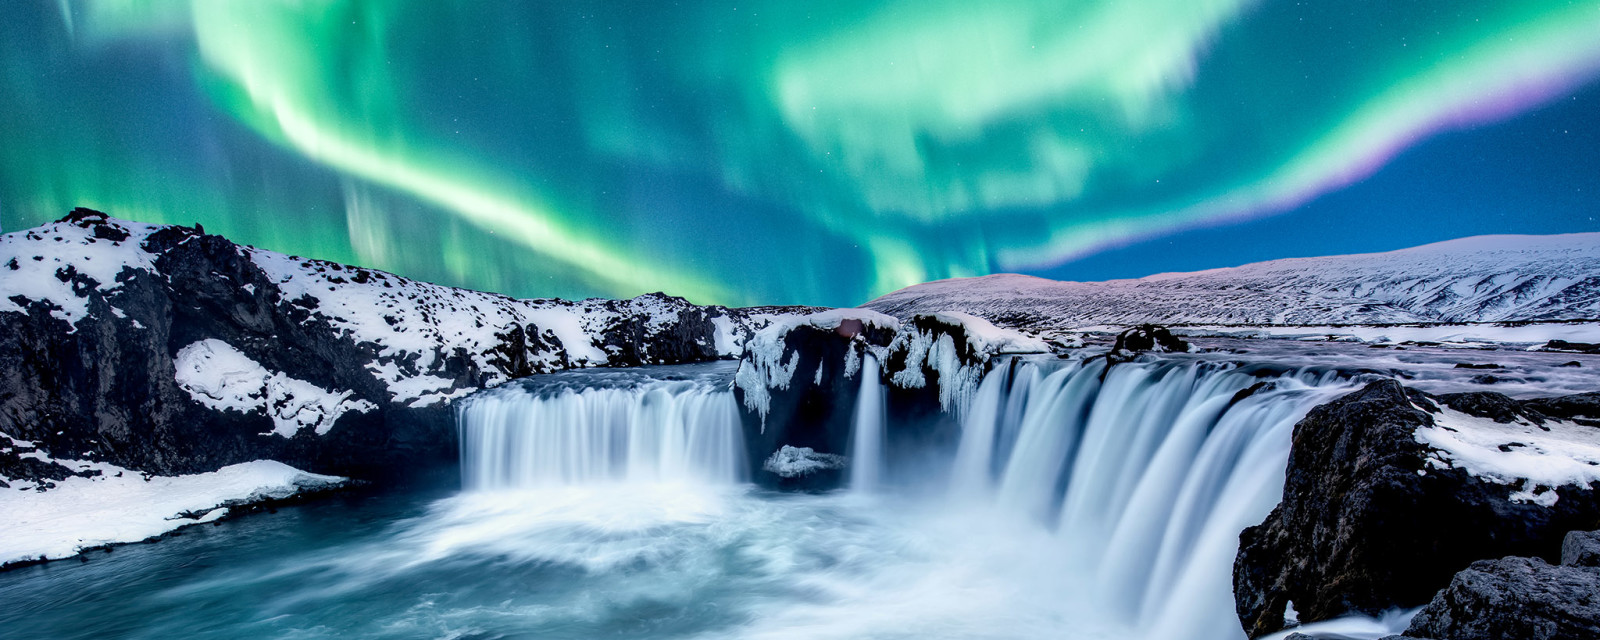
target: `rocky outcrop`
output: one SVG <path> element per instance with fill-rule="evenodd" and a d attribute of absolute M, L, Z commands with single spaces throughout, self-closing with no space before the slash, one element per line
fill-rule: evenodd
<path fill-rule="evenodd" d="M 1560 565 L 1552 565 L 1539 558 L 1512 557 L 1476 562 L 1459 573 L 1414 617 L 1405 635 L 1410 637 L 1458 640 L 1497 640 L 1507 638 L 1527 640 L 1589 640 L 1600 636 L 1600 532 L 1572 532 L 1566 537 Z"/>
<path fill-rule="evenodd" d="M 1585 482 L 1547 486 L 1551 481 L 1516 480 L 1499 470 L 1442 449 L 1445 436 L 1494 443 L 1466 432 L 1473 429 L 1520 431 L 1488 454 L 1539 450 L 1538 434 L 1557 428 L 1568 438 L 1593 417 L 1593 394 L 1521 403 L 1497 394 L 1460 394 L 1435 398 L 1384 379 L 1315 410 L 1296 426 L 1282 502 L 1262 524 L 1244 530 L 1233 576 L 1237 611 L 1251 638 L 1283 628 L 1285 607 L 1292 601 L 1301 622 L 1324 620 L 1351 612 L 1374 614 L 1393 607 L 1415 607 L 1426 603 L 1460 571 L 1478 560 L 1514 555 L 1556 561 L 1567 531 L 1595 528 L 1600 513 L 1600 496 Z"/>
<path fill-rule="evenodd" d="M 621 301 L 522 300 L 411 281 L 393 274 L 243 247 L 195 228 L 130 223 L 81 208 L 57 223 L 4 236 L 0 243 L 0 337 L 0 432 L 15 441 L 0 449 L 0 473 L 4 478 L 48 481 L 79 472 L 50 460 L 92 460 L 159 475 L 190 474 L 250 460 L 275 459 L 309 471 L 367 478 L 414 473 L 417 466 L 453 463 L 457 453 L 449 400 L 477 388 L 530 374 L 580 366 L 689 362 L 736 356 L 745 336 L 775 309 L 744 310 L 697 306 L 659 293 Z"/>
<path fill-rule="evenodd" d="M 1573 342 L 1558 339 L 1551 340 L 1540 349 L 1547 351 L 1579 353 L 1600 354 L 1600 344 L 1591 343 Z"/>
<path fill-rule="evenodd" d="M 762 465 L 784 447 L 811 450 L 813 454 L 847 455 L 853 411 L 865 371 L 865 358 L 883 359 L 896 334 L 899 323 L 878 313 L 836 310 L 792 319 L 763 329 L 749 340 L 736 377 L 735 393 L 743 415 L 745 441 L 751 466 L 751 477 L 764 486 L 812 489 L 832 488 L 843 476 L 838 470 L 788 479 Z"/>
<path fill-rule="evenodd" d="M 959 434 L 958 419 L 995 356 L 1011 353 L 1049 353 L 1047 343 L 1014 331 L 999 329 L 984 319 L 958 313 L 919 314 L 904 322 L 869 310 L 839 309 L 794 318 L 764 329 L 752 338 L 740 365 L 735 392 L 744 410 L 746 443 L 752 462 L 767 460 L 784 447 L 807 448 L 819 454 L 848 455 L 852 420 L 868 357 L 881 364 L 876 384 L 884 384 L 887 412 L 894 417 L 887 435 L 887 453 L 893 457 L 914 458 L 930 448 L 950 445 Z M 759 467 L 751 470 L 760 483 L 781 488 L 830 489 L 845 474 L 829 473 L 803 477 L 803 483 Z"/>
<path fill-rule="evenodd" d="M 1151 324 L 1143 324 L 1125 330 L 1118 335 L 1111 350 L 1106 355 L 1109 362 L 1114 364 L 1133 360 L 1141 353 L 1151 352 L 1156 353 L 1182 353 L 1190 351 L 1190 344 L 1171 333 L 1167 328 Z"/>

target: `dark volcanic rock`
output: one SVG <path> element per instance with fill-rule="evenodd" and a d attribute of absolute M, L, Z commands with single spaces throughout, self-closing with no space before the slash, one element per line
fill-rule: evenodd
<path fill-rule="evenodd" d="M 1575 342 L 1571 342 L 1563 340 L 1550 340 L 1542 349 L 1548 351 L 1574 352 L 1581 353 L 1600 354 L 1600 344 Z"/>
<path fill-rule="evenodd" d="M 1244 530 L 1235 564 L 1234 585 L 1238 615 L 1251 638 L 1281 629 L 1285 605 L 1292 600 L 1302 622 L 1330 619 L 1349 612 L 1375 614 L 1393 607 L 1416 607 L 1428 602 L 1457 572 L 1476 560 L 1517 555 L 1556 560 L 1566 531 L 1593 528 L 1600 513 L 1600 496 L 1588 488 L 1562 487 L 1559 501 L 1551 507 L 1509 500 L 1515 486 L 1485 482 L 1460 469 L 1425 466 L 1426 447 L 1415 439 L 1415 429 L 1434 424 L 1429 397 L 1385 379 L 1310 412 L 1295 428 L 1283 499 L 1262 524 Z M 1491 415 L 1532 413 L 1537 405 L 1501 406 L 1510 400 L 1494 393 L 1450 396 L 1450 404 Z M 1551 406 L 1585 405 L 1581 398 L 1546 401 Z"/>
<path fill-rule="evenodd" d="M 1565 566 L 1600 568 L 1600 531 L 1574 531 L 1568 533 L 1563 542 L 1560 563 Z"/>
<path fill-rule="evenodd" d="M 1558 397 L 1529 400 L 1522 403 L 1527 410 L 1536 412 L 1550 419 L 1568 420 L 1591 426 L 1600 426 L 1600 393 L 1585 393 Z"/>
<path fill-rule="evenodd" d="M 884 452 L 889 468 L 917 458 L 929 450 L 952 445 L 959 436 L 958 407 L 975 390 L 995 354 L 1047 347 L 1008 332 L 1003 338 L 985 321 L 951 315 L 918 315 L 904 322 L 867 310 L 837 310 L 796 320 L 780 332 L 765 331 L 753 338 L 742 360 L 735 391 L 743 410 L 746 443 L 753 465 L 767 459 L 784 446 L 809 448 L 819 453 L 849 455 L 851 425 L 869 357 L 881 363 L 875 383 L 884 385 L 886 413 L 894 417 L 888 424 Z M 793 483 L 756 467 L 754 476 L 765 485 L 789 488 Z M 805 489 L 824 488 L 825 480 L 807 479 Z"/>
<path fill-rule="evenodd" d="M 1592 640 L 1600 637 L 1600 570 L 1588 567 L 1553 566 L 1538 558 L 1507 557 L 1502 559 L 1479 561 L 1459 573 L 1413 619 L 1406 635 L 1454 640 Z"/>
<path fill-rule="evenodd" d="M 1503 394 L 1491 392 L 1470 392 L 1466 393 L 1443 394 L 1435 397 L 1438 402 L 1461 412 L 1478 417 L 1488 418 L 1502 424 L 1508 424 L 1520 418 L 1528 419 L 1536 423 L 1543 423 L 1544 417 L 1540 412 L 1527 410 L 1523 404 Z"/>
<path fill-rule="evenodd" d="M 1142 352 L 1188 352 L 1191 346 L 1185 341 L 1173 335 L 1167 328 L 1151 324 L 1143 324 L 1126 330 L 1119 334 L 1108 356 L 1113 362 L 1123 362 Z"/>

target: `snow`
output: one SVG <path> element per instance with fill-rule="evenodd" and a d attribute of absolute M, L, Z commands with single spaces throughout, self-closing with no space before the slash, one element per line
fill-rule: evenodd
<path fill-rule="evenodd" d="M 744 347 L 737 325 L 728 316 L 719 316 L 711 320 L 716 330 L 714 336 L 714 349 L 720 356 L 737 358 L 743 355 Z"/>
<path fill-rule="evenodd" d="M 60 308 L 52 311 L 52 315 L 74 325 L 89 314 L 87 291 L 76 291 L 70 274 L 75 273 L 90 279 L 101 293 L 111 293 L 121 286 L 116 277 L 125 269 L 154 271 L 153 255 L 141 249 L 142 242 L 161 226 L 115 220 L 112 226 L 128 234 L 126 239 L 119 241 L 97 237 L 92 230 L 65 222 L 58 222 L 0 236 L 0 293 L 0 311 L 23 311 L 24 307 L 10 299 L 16 295 L 34 301 L 45 301 Z"/>
<path fill-rule="evenodd" d="M 1221 326 L 1387 324 L 1458 322 L 1538 321 L 1600 318 L 1600 232 L 1544 236 L 1486 236 L 1462 239 L 1385 253 L 1280 260 L 1192 273 L 1161 274 L 1139 279 L 1090 283 L 1062 282 L 1014 274 L 943 280 L 905 288 L 867 303 L 865 307 L 903 317 L 935 311 L 957 311 L 1043 330 L 1146 323 Z"/>
<path fill-rule="evenodd" d="M 594 365 L 604 365 L 609 359 L 608 355 L 594 344 L 593 338 L 584 329 L 584 318 L 570 310 L 555 308 L 527 309 L 522 314 L 526 321 L 542 329 L 552 332 L 561 343 L 573 364 Z"/>
<path fill-rule="evenodd" d="M 366 412 L 378 409 L 377 405 L 362 399 L 352 399 L 353 391 L 329 391 L 278 372 L 272 372 L 227 343 L 216 339 L 206 339 L 187 345 L 180 350 L 174 361 L 176 381 L 194 400 L 207 407 L 221 411 L 231 410 L 243 413 L 264 413 L 273 420 L 274 428 L 270 433 L 290 438 L 308 426 L 318 435 L 328 434 L 340 416 L 350 411 Z"/>
<path fill-rule="evenodd" d="M 1172 328 L 1173 334 L 1186 337 L 1276 338 L 1300 340 L 1348 340 L 1366 343 L 1391 345 L 1412 342 L 1438 343 L 1442 346 L 1464 348 L 1486 348 L 1509 347 L 1535 349 L 1553 340 L 1592 343 L 1600 342 L 1600 322 L 1563 322 L 1557 323 L 1508 324 L 1489 323 L 1427 325 L 1349 326 L 1286 326 L 1230 327 L 1211 325 Z"/>
<path fill-rule="evenodd" d="M 997 327 L 984 318 L 956 311 L 941 311 L 933 314 L 937 320 L 948 325 L 964 327 L 968 342 L 974 351 L 990 355 L 1020 353 L 1050 353 L 1050 348 L 1043 340 L 1025 335 L 1017 331 Z"/>
<path fill-rule="evenodd" d="M 803 476 L 819 471 L 844 468 L 847 458 L 838 454 L 819 453 L 808 447 L 796 447 L 784 445 L 773 453 L 763 464 L 763 469 L 784 478 L 791 478 Z"/>
<path fill-rule="evenodd" d="M 225 515 L 229 506 L 289 497 L 306 490 L 333 487 L 345 482 L 345 478 L 307 473 L 276 461 L 260 460 L 227 466 L 213 472 L 179 476 L 145 476 L 104 462 L 57 461 L 70 467 L 101 471 L 99 477 L 70 477 L 43 492 L 25 482 L 12 481 L 12 488 L 0 490 L 0 563 L 70 557 L 89 547 L 146 540 L 188 525 L 213 521 Z"/>
<path fill-rule="evenodd" d="M 1521 489 L 1511 495 L 1512 500 L 1550 506 L 1558 500 L 1557 487 L 1588 484 L 1600 481 L 1600 429 L 1564 421 L 1547 421 L 1542 426 L 1521 418 L 1511 423 L 1496 423 L 1491 419 L 1472 416 L 1443 406 L 1432 427 L 1418 428 L 1414 438 L 1432 449 L 1428 463 L 1432 468 L 1460 468 L 1481 479 L 1499 484 L 1520 485 Z"/>

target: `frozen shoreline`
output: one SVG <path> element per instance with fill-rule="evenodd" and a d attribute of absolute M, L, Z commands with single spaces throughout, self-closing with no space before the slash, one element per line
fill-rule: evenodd
<path fill-rule="evenodd" d="M 0 492 L 0 567 L 73 557 L 89 549 L 153 539 L 189 525 L 217 521 L 234 509 L 346 485 L 346 478 L 308 473 L 277 461 L 260 460 L 230 465 L 212 472 L 175 476 L 149 476 L 102 462 L 58 460 L 54 461 L 82 473 L 100 472 L 92 476 L 71 476 L 44 489 L 41 482 L 14 480 Z"/>

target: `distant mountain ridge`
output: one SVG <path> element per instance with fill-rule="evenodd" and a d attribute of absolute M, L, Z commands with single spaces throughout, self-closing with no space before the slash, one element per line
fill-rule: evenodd
<path fill-rule="evenodd" d="M 1476 236 L 1383 253 L 1284 259 L 1189 273 L 1164 273 L 1137 279 L 1071 283 L 1015 274 L 935 281 L 903 288 L 861 306 L 902 318 L 924 312 L 959 311 L 981 316 L 1003 326 L 1066 329 L 1086 326 L 1142 323 L 1228 325 L 1310 325 L 1581 320 L 1600 318 L 1600 233 L 1578 233 L 1545 236 L 1517 235 Z"/>

